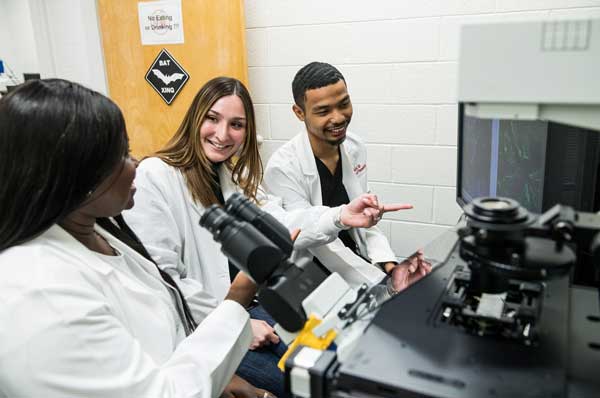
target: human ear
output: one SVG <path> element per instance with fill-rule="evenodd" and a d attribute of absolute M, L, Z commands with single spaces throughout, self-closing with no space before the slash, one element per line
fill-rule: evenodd
<path fill-rule="evenodd" d="M 304 112 L 298 105 L 294 104 L 293 103 L 292 109 L 297 118 L 301 121 L 304 122 L 305 119 Z"/>

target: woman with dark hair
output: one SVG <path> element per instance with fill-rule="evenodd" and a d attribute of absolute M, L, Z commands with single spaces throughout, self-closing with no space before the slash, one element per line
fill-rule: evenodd
<path fill-rule="evenodd" d="M 169 275 L 159 269 L 119 213 L 133 206 L 135 163 L 129 155 L 124 119 L 118 107 L 108 98 L 75 83 L 57 79 L 30 81 L 0 99 L 0 210 L 0 323 L 0 397 L 26 396 L 35 397 L 68 396 L 95 397 L 216 397 L 228 386 L 226 396 L 270 396 L 266 391 L 242 385 L 232 376 L 251 341 L 251 331 L 246 310 L 237 302 L 226 298 L 218 307 L 208 295 L 197 294 L 194 299 L 212 311 L 205 317 L 196 305 L 193 315 L 181 291 Z"/>
<path fill-rule="evenodd" d="M 291 229 L 300 228 L 301 232 L 295 242 L 295 250 L 327 243 L 334 239 L 341 229 L 352 226 L 368 227 L 377 223 L 383 211 L 401 209 L 404 205 L 390 205 L 384 210 L 374 195 L 365 194 L 345 206 L 330 208 L 322 206 L 288 213 L 283 210 L 278 199 L 267 196 L 261 188 L 263 169 L 258 149 L 254 109 L 248 90 L 239 80 L 227 77 L 218 77 L 209 81 L 198 91 L 177 131 L 163 149 L 140 163 L 136 180 L 138 191 L 136 206 L 125 215 L 158 265 L 175 279 L 188 298 L 193 311 L 196 304 L 194 298 L 198 292 L 207 292 L 219 302 L 230 293 L 242 298 L 249 307 L 254 338 L 249 352 L 236 373 L 256 386 L 269 390 L 279 396 L 283 396 L 283 376 L 275 365 L 286 349 L 272 328 L 274 322 L 260 307 L 250 305 L 257 288 L 252 281 L 230 264 L 209 231 L 199 226 L 199 220 L 205 208 L 213 204 L 223 204 L 232 193 L 240 192 L 271 213 Z"/>

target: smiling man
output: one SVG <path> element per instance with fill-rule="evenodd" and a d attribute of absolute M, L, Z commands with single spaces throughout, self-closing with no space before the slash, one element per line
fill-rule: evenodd
<path fill-rule="evenodd" d="M 332 64 L 313 62 L 298 70 L 292 84 L 294 103 L 292 109 L 297 118 L 304 123 L 306 129 L 272 154 L 265 171 L 264 184 L 269 192 L 282 198 L 284 209 L 291 210 L 323 205 L 331 207 L 343 205 L 367 191 L 367 172 L 366 147 L 358 137 L 347 131 L 353 112 L 352 104 L 343 75 Z M 390 293 L 398 292 L 428 273 L 431 268 L 420 251 L 399 265 L 386 237 L 378 228 L 349 228 L 339 224 L 342 229 L 337 240 L 321 248 L 312 251 L 318 263 L 330 271 L 335 271 L 354 285 L 364 282 L 372 284 L 379 282 L 387 274 L 391 276 L 388 285 Z"/>

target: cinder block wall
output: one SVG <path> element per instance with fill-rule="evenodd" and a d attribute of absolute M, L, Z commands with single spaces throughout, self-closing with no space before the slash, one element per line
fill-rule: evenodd
<path fill-rule="evenodd" d="M 265 165 L 271 152 L 302 130 L 302 126 L 292 114 L 291 82 L 296 71 L 305 64 L 315 60 L 328 62 L 337 66 L 345 76 L 354 107 L 354 114 L 350 130 L 362 136 L 368 147 L 368 170 L 371 189 L 385 201 L 409 202 L 415 206 L 414 210 L 388 214 L 380 225 L 388 237 L 397 255 L 403 257 L 429 242 L 456 222 L 461 212 L 455 201 L 457 108 L 456 101 L 458 44 L 460 26 L 465 23 L 535 20 L 545 18 L 600 18 L 600 0 L 283 0 L 245 0 L 246 28 L 250 87 L 256 106 L 259 133 L 266 139 L 261 149 Z"/>

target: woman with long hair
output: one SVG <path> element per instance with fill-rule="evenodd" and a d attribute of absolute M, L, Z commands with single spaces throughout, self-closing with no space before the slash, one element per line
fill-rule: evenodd
<path fill-rule="evenodd" d="M 57 79 L 30 81 L 0 99 L 0 210 L 0 381 L 0 397 L 26 396 L 35 397 L 71 396 L 92 397 L 216 397 L 227 387 L 225 394 L 245 397 L 270 396 L 268 392 L 248 387 L 232 376 L 250 344 L 252 334 L 246 310 L 237 302 L 227 298 L 217 305 L 209 295 L 196 294 L 193 313 L 179 287 L 170 275 L 158 268 L 137 237 L 120 216 L 121 212 L 133 206 L 135 162 L 129 155 L 125 123 L 119 108 L 107 97 L 74 83 Z M 197 310 L 211 307 L 210 315 Z"/>
<path fill-rule="evenodd" d="M 209 81 L 198 91 L 174 136 L 154 156 L 144 159 L 139 166 L 136 181 L 138 193 L 136 206 L 125 215 L 159 266 L 176 280 L 188 299 L 193 312 L 196 304 L 194 297 L 199 292 L 209 293 L 219 303 L 227 294 L 234 294 L 249 306 L 254 337 L 251 348 L 238 370 L 237 374 L 258 387 L 283 395 L 283 376 L 275 365 L 286 349 L 272 328 L 274 322 L 260 307 L 251 304 L 256 288 L 252 281 L 232 266 L 208 230 L 200 227 L 199 220 L 205 208 L 214 204 L 223 204 L 232 193 L 240 192 L 276 217 L 290 229 L 300 228 L 300 234 L 295 242 L 296 250 L 324 244 L 334 239 L 343 227 L 368 227 L 376 223 L 384 210 L 374 195 L 364 195 L 347 205 L 335 208 L 319 207 L 288 213 L 281 208 L 278 199 L 266 196 L 261 188 L 263 170 L 258 148 L 254 110 L 251 98 L 245 86 L 236 78 L 218 77 Z M 390 210 L 405 208 L 390 206 Z"/>

